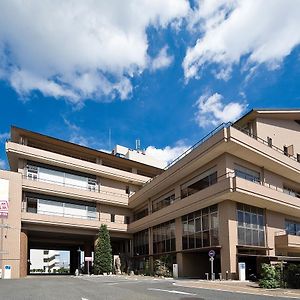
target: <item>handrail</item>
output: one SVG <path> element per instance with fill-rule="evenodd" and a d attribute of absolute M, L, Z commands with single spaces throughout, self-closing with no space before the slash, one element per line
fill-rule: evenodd
<path fill-rule="evenodd" d="M 85 190 L 93 192 L 102 193 L 118 196 L 119 197 L 128 198 L 128 195 L 126 194 L 116 193 L 103 190 L 100 187 L 100 185 L 95 186 L 95 188 L 94 190 L 89 188 L 87 185 L 86 187 L 70 184 L 66 184 L 65 182 L 61 182 L 47 179 L 41 179 L 40 177 L 32 178 L 28 177 L 28 175 L 23 175 L 22 177 L 25 179 L 27 179 L 32 181 L 47 182 L 56 184 L 61 186 L 74 188 L 78 189 Z"/>
<path fill-rule="evenodd" d="M 174 160 L 167 164 L 167 166 L 162 170 L 166 171 L 167 170 L 183 158 L 187 155 L 192 151 L 198 147 L 207 140 L 211 137 L 217 133 L 222 129 L 226 128 L 232 125 L 232 123 L 230 122 L 225 123 L 223 122 L 203 137 L 197 142 L 189 148 L 176 158 Z M 154 179 L 160 175 L 157 175 L 151 178 L 143 184 L 143 186 L 147 185 L 149 183 Z"/>
<path fill-rule="evenodd" d="M 251 133 L 244 129 L 234 124 L 233 123 L 232 127 L 238 130 L 252 138 L 255 139 L 261 143 L 268 146 L 269 147 L 279 152 L 287 157 L 291 158 L 292 160 L 297 161 L 299 162 L 296 156 L 287 154 L 280 148 L 274 145 L 269 143 L 269 142 L 258 136 L 252 133 Z"/>

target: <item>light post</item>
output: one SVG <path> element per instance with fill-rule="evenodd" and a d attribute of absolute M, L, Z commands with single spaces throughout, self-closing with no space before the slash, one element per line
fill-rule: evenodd
<path fill-rule="evenodd" d="M 81 256 L 81 252 L 80 245 L 78 249 L 77 248 L 78 256 L 78 276 L 80 273 L 80 264 Z"/>

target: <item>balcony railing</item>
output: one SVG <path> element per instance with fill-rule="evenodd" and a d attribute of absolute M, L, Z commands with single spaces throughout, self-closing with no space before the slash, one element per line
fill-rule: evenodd
<path fill-rule="evenodd" d="M 97 220 L 99 219 L 97 215 L 91 216 L 86 215 L 70 214 L 63 212 L 56 212 L 44 210 L 40 210 L 34 211 L 27 210 L 26 212 L 38 214 L 45 215 L 58 216 L 62 217 L 75 218 L 80 219 L 93 220 Z"/>
<path fill-rule="evenodd" d="M 234 124 L 233 123 L 232 127 L 242 132 L 252 138 L 269 147 L 286 156 L 295 161 L 300 162 L 298 158 L 296 156 L 292 155 L 289 154 L 282 149 L 272 144 L 271 144 L 266 140 L 265 140 L 262 138 L 249 132 L 249 131 Z"/>
<path fill-rule="evenodd" d="M 74 188 L 98 193 L 102 193 L 118 197 L 127 198 L 127 200 L 129 196 L 126 194 L 117 193 L 103 190 L 100 185 L 92 186 L 93 185 L 87 186 L 81 186 L 70 184 L 63 182 L 55 181 L 47 179 L 42 179 L 39 177 L 38 176 L 34 178 L 30 177 L 26 175 L 23 175 L 23 178 L 26 179 L 33 181 L 45 182 L 46 183 L 55 184 L 61 186 Z"/>

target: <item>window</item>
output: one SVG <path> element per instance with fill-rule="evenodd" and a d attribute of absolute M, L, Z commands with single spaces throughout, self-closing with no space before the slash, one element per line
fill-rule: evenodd
<path fill-rule="evenodd" d="M 149 254 L 149 236 L 148 229 L 145 230 L 137 233 L 136 232 L 133 236 L 133 245 L 134 255 L 145 255 Z"/>
<path fill-rule="evenodd" d="M 174 251 L 176 250 L 175 239 L 175 222 L 173 219 L 172 221 L 166 222 L 157 226 L 153 227 L 153 253 L 155 254 Z"/>
<path fill-rule="evenodd" d="M 184 198 L 193 194 L 210 186 L 216 183 L 217 183 L 217 171 L 216 171 L 204 176 L 209 172 L 206 172 L 198 176 L 186 183 L 181 186 L 181 198 Z"/>
<path fill-rule="evenodd" d="M 182 239 L 183 249 L 189 249 L 207 247 L 212 246 L 216 246 L 219 244 L 218 231 L 219 223 L 218 210 L 218 206 L 214 205 L 184 216 L 182 217 L 183 229 L 183 234 Z"/>
<path fill-rule="evenodd" d="M 133 217 L 134 221 L 138 220 L 148 215 L 148 207 L 144 207 L 144 208 L 139 210 L 135 212 L 134 213 Z"/>
<path fill-rule="evenodd" d="M 283 146 L 283 149 L 284 155 L 288 156 L 288 147 L 287 146 Z"/>
<path fill-rule="evenodd" d="M 290 220 L 286 220 L 285 223 L 285 229 L 287 234 L 291 235 L 295 235 L 300 236 L 300 222 L 298 222 Z"/>
<path fill-rule="evenodd" d="M 125 216 L 125 221 L 124 219 L 125 223 L 126 224 L 130 224 L 130 217 L 129 216 Z"/>
<path fill-rule="evenodd" d="M 175 194 L 170 194 L 172 195 L 162 197 L 153 201 L 152 204 L 152 211 L 154 212 L 159 210 L 170 205 L 175 202 Z"/>
<path fill-rule="evenodd" d="M 115 214 L 111 214 L 111 222 L 115 222 Z"/>
<path fill-rule="evenodd" d="M 297 162 L 300 162 L 300 154 L 298 152 L 297 155 Z"/>
<path fill-rule="evenodd" d="M 284 186 L 283 187 L 283 192 L 291 196 L 300 198 L 300 193 L 297 191 L 291 188 Z"/>
<path fill-rule="evenodd" d="M 235 170 L 235 175 L 240 178 L 241 178 L 254 182 L 260 182 L 260 173 L 258 172 L 247 168 L 236 164 L 235 167 L 234 172 Z"/>
<path fill-rule="evenodd" d="M 272 138 L 268 137 L 267 138 L 268 146 L 271 147 L 272 147 Z"/>
<path fill-rule="evenodd" d="M 238 232 L 238 245 L 265 246 L 265 229 L 263 209 L 239 203 L 237 205 L 237 210 Z"/>

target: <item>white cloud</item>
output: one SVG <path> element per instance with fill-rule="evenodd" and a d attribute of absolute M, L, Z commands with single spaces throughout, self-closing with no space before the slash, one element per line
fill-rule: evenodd
<path fill-rule="evenodd" d="M 198 7 L 190 13 L 188 20 L 189 24 L 189 29 L 199 33 L 200 37 L 193 47 L 188 48 L 183 63 L 184 72 L 186 80 L 199 77 L 207 65 L 211 65 L 216 68 L 214 73 L 217 78 L 226 80 L 230 77 L 232 67 L 243 62 L 242 70 L 247 71 L 256 65 L 265 64 L 270 70 L 279 67 L 282 61 L 300 42 L 300 8 L 299 1 L 291 0 L 215 0 L 198 0 Z"/>
<path fill-rule="evenodd" d="M 150 64 L 150 69 L 153 71 L 157 71 L 155 70 L 166 68 L 173 62 L 174 58 L 173 56 L 169 56 L 167 52 L 168 48 L 167 46 L 164 46 L 160 51 L 156 57 L 152 60 Z"/>
<path fill-rule="evenodd" d="M 91 0 L 79 1 L 66 0 L 62 1 L 55 0 L 33 1 L 11 0 L 9 1 L 0 1 L 0 79 L 7 80 L 20 95 L 26 97 L 33 91 L 40 91 L 43 95 L 58 98 L 64 98 L 76 104 L 80 103 L 87 98 L 98 100 L 118 98 L 125 99 L 129 97 L 132 91 L 131 78 L 149 67 L 148 44 L 146 30 L 151 25 L 157 28 L 163 28 L 185 16 L 190 8 L 187 0 L 138 0 L 124 1 L 120 0 L 102 1 Z M 166 65 L 168 61 L 161 60 L 161 65 Z"/>
<path fill-rule="evenodd" d="M 212 96 L 207 94 L 202 96 L 197 100 L 195 104 L 198 110 L 195 114 L 196 121 L 200 127 L 206 127 L 211 125 L 216 126 L 224 122 L 224 123 L 237 120 L 245 110 L 248 104 L 244 103 L 232 102 L 226 103 L 228 104 L 223 103 L 223 96 L 215 92 Z"/>
<path fill-rule="evenodd" d="M 174 147 L 168 146 L 164 148 L 157 148 L 154 146 L 148 146 L 145 151 L 146 155 L 148 155 L 154 158 L 163 162 L 164 162 L 165 166 L 171 162 L 183 153 L 188 149 L 191 147 L 188 145 L 183 141 L 178 141 L 175 145 Z"/>
<path fill-rule="evenodd" d="M 0 169 L 6 169 L 6 162 L 4 160 L 0 159 Z"/>
<path fill-rule="evenodd" d="M 10 136 L 9 132 L 4 132 L 6 133 L 0 133 L 0 142 L 5 142 L 8 138 L 9 140 Z"/>

